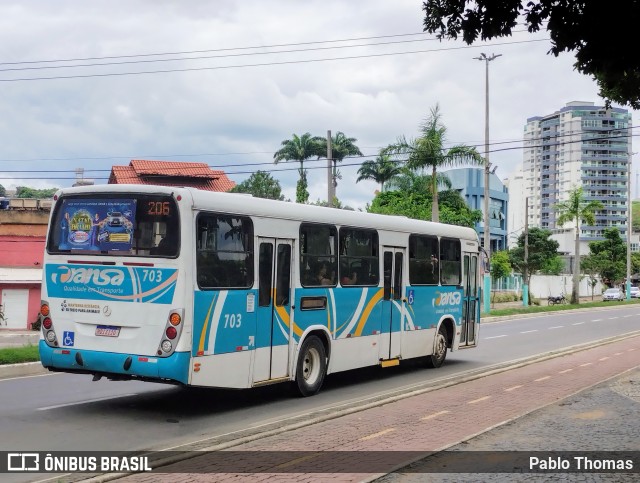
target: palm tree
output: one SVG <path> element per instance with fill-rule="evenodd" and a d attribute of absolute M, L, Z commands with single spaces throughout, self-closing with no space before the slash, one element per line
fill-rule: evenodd
<path fill-rule="evenodd" d="M 332 177 L 334 190 L 337 185 L 337 181 L 340 177 L 340 174 L 337 170 L 337 163 L 342 162 L 345 157 L 350 156 L 362 156 L 362 153 L 355 143 L 357 142 L 357 138 L 348 138 L 343 132 L 339 131 L 331 138 L 332 158 Z M 326 155 L 327 151 L 327 143 L 326 139 L 322 138 L 322 154 L 320 156 Z"/>
<path fill-rule="evenodd" d="M 412 192 L 410 191 L 423 193 L 425 192 L 432 193 L 433 188 L 432 175 L 428 175 L 416 172 L 405 167 L 404 166 L 399 174 L 389 181 L 388 186 L 401 191 Z M 451 189 L 452 185 L 450 178 L 442 173 L 437 173 L 436 178 L 436 188 L 442 187 L 446 189 Z"/>
<path fill-rule="evenodd" d="M 304 169 L 304 161 L 314 156 L 321 156 L 323 152 L 322 147 L 323 138 L 312 136 L 307 132 L 300 137 L 294 133 L 292 139 L 281 141 L 282 148 L 274 154 L 274 163 L 276 164 L 280 161 L 298 161 L 300 164 L 299 173 L 300 177 L 297 183 L 296 198 L 296 203 L 307 203 L 309 196 L 307 185 L 306 172 Z"/>
<path fill-rule="evenodd" d="M 437 186 L 438 182 L 437 172 L 439 168 L 465 164 L 484 165 L 484 159 L 477 151 L 475 147 L 471 147 L 464 145 L 457 145 L 445 150 L 446 128 L 441 122 L 441 116 L 438 104 L 431 111 L 431 115 L 420 125 L 420 136 L 415 139 L 406 139 L 403 135 L 398 139 L 397 143 L 390 145 L 384 150 L 385 154 L 391 154 L 407 158 L 407 167 L 415 171 L 422 171 L 431 167 L 431 178 L 433 199 L 432 206 L 432 221 L 439 221 L 439 211 Z"/>
<path fill-rule="evenodd" d="M 580 228 L 580 223 L 582 219 L 589 225 L 595 225 L 595 212 L 604 208 L 604 206 L 601 202 L 592 200 L 588 202 L 584 200 L 583 191 L 582 187 L 574 187 L 569 193 L 569 198 L 565 201 L 559 202 L 554 206 L 558 214 L 556 221 L 557 226 L 561 226 L 568 222 L 575 221 L 575 258 L 573 278 L 573 283 L 571 299 L 571 304 L 579 304 L 580 259 L 580 248 L 579 244 Z"/>
<path fill-rule="evenodd" d="M 358 170 L 358 177 L 355 183 L 365 180 L 372 180 L 381 185 L 381 192 L 384 192 L 385 184 L 401 172 L 402 166 L 397 162 L 391 161 L 390 156 L 380 153 L 375 160 L 368 160 L 364 162 Z"/>

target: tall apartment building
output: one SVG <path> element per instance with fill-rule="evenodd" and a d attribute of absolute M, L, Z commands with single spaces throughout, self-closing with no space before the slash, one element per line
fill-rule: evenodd
<path fill-rule="evenodd" d="M 591 102 L 574 101 L 552 114 L 528 118 L 524 133 L 522 176 L 523 196 L 528 199 L 529 213 L 528 222 L 530 227 L 535 226 L 551 230 L 560 244 L 560 250 L 572 254 L 576 228 L 570 224 L 562 226 L 557 225 L 556 203 L 567 200 L 571 189 L 582 185 L 585 200 L 599 200 L 605 207 L 596 213 L 596 223 L 592 226 L 584 224 L 580 226 L 581 253 L 588 253 L 588 242 L 602 239 L 604 228 L 617 227 L 625 239 L 627 230 L 626 222 L 629 211 L 627 193 L 632 156 L 631 115 L 626 109 L 618 108 L 606 109 Z M 525 213 L 521 213 L 523 223 Z"/>

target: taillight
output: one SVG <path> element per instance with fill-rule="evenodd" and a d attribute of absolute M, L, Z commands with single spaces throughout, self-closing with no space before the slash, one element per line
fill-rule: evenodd
<path fill-rule="evenodd" d="M 49 317 L 45 317 L 42 322 L 43 327 L 48 330 L 51 329 L 52 325 L 52 321 Z"/>
<path fill-rule="evenodd" d="M 42 304 L 40 308 L 40 312 L 42 316 L 47 317 L 49 314 L 50 313 L 49 306 L 48 304 Z"/>
<path fill-rule="evenodd" d="M 168 338 L 172 340 L 176 338 L 177 334 L 177 330 L 175 327 L 171 326 L 166 329 L 165 333 L 167 337 Z"/>
<path fill-rule="evenodd" d="M 174 326 L 178 326 L 181 322 L 181 318 L 180 314 L 176 313 L 172 313 L 170 316 L 169 322 Z"/>

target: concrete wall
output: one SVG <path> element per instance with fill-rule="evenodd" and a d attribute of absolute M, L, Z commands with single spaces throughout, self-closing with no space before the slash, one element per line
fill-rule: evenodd
<path fill-rule="evenodd" d="M 5 235 L 32 236 L 46 236 L 47 225 L 49 218 L 49 211 L 7 210 L 0 210 L 0 236 Z"/>
<path fill-rule="evenodd" d="M 571 295 L 573 286 L 573 280 L 572 275 L 549 276 L 545 275 L 532 275 L 529 289 L 531 294 L 537 298 L 545 299 L 550 296 L 558 296 L 563 293 L 569 299 Z M 585 277 L 581 279 L 580 283 L 579 292 L 580 297 L 589 297 L 593 294 L 589 283 L 589 279 Z M 592 291 L 596 297 L 601 295 L 605 288 L 599 281 Z"/>

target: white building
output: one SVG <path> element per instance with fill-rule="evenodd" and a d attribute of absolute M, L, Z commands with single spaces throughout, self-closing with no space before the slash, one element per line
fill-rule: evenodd
<path fill-rule="evenodd" d="M 560 245 L 559 251 L 574 254 L 575 227 L 570 224 L 560 226 L 556 224 L 557 214 L 554 206 L 559 202 L 567 200 L 571 189 L 583 186 L 585 201 L 599 200 L 605 207 L 596 213 L 596 223 L 592 226 L 584 224 L 580 226 L 581 254 L 588 254 L 588 242 L 602 240 L 604 228 L 617 227 L 626 240 L 629 211 L 627 192 L 630 180 L 632 152 L 631 115 L 626 109 L 618 108 L 606 109 L 591 102 L 574 101 L 552 114 L 528 118 L 524 130 L 523 163 L 519 171 L 510 176 L 509 185 L 510 198 L 509 221 L 511 247 L 515 242 L 515 238 L 525 226 L 525 206 L 528 198 L 528 227 L 538 227 L 551 230 Z"/>

